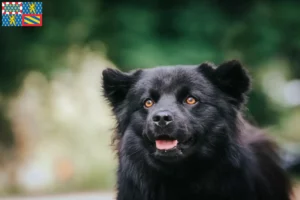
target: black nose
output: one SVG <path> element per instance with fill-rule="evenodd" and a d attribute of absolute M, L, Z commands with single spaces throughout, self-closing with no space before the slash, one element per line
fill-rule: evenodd
<path fill-rule="evenodd" d="M 172 114 L 170 112 L 166 111 L 160 111 L 156 113 L 152 118 L 153 122 L 158 126 L 162 126 L 160 127 L 166 126 L 172 122 L 173 120 Z"/>

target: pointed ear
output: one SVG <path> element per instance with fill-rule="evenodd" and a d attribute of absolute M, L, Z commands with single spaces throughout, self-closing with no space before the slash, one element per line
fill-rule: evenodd
<path fill-rule="evenodd" d="M 206 63 L 202 64 L 199 68 L 203 68 L 201 70 L 209 80 L 210 80 L 225 93 L 241 102 L 243 102 L 245 98 L 245 95 L 250 89 L 251 82 L 248 73 L 245 68 L 243 68 L 241 63 L 239 61 L 235 60 L 231 60 L 222 64 L 215 68 L 213 65 Z"/>
<path fill-rule="evenodd" d="M 247 72 L 245 68 L 243 68 L 241 63 L 239 61 L 233 60 L 232 61 L 226 62 L 222 64 L 216 69 L 215 74 L 217 78 L 217 80 L 220 85 L 224 90 L 225 91 L 235 97 L 239 97 L 242 94 L 247 93 L 250 89 L 250 77 Z"/>
<path fill-rule="evenodd" d="M 103 79 L 102 86 L 104 91 L 104 95 L 108 100 L 111 104 L 114 107 L 118 106 L 125 98 L 127 94 L 135 79 L 135 74 L 125 73 L 122 72 L 114 69 L 108 68 L 102 71 Z"/>

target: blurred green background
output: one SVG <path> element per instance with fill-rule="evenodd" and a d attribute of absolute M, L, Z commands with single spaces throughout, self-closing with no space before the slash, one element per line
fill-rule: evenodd
<path fill-rule="evenodd" d="M 0 27 L 0 194 L 7 195 L 16 193 L 27 194 L 55 193 L 60 192 L 97 190 L 113 190 L 116 161 L 110 142 L 114 121 L 109 109 L 101 94 L 101 71 L 107 67 L 117 67 L 122 70 L 151 67 L 159 65 L 194 64 L 210 61 L 217 64 L 230 59 L 240 59 L 249 70 L 253 77 L 253 90 L 250 95 L 246 116 L 251 122 L 268 129 L 270 133 L 283 147 L 295 152 L 300 152 L 300 2 L 295 0 L 250 0 L 246 1 L 228 0 L 188 0 L 184 1 L 174 0 L 154 0 L 150 1 L 132 0 L 52 0 L 43 2 L 43 27 Z"/>

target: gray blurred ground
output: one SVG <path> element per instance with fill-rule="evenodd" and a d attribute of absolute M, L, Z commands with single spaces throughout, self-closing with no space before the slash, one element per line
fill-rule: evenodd
<path fill-rule="evenodd" d="M 0 198 L 0 200 L 114 200 L 114 194 L 110 193 L 81 193 L 79 194 L 71 194 L 59 195 L 35 197 L 17 197 L 11 198 L 13 197 L 7 198 L 3 198 L 5 197 Z M 294 188 L 294 198 L 291 199 L 294 200 L 300 200 L 300 186 Z"/>
<path fill-rule="evenodd" d="M 80 194 L 73 194 L 59 195 L 35 197 L 15 197 L 11 198 L 5 197 L 0 198 L 0 200 L 113 200 L 114 196 L 113 194 L 107 193 L 82 193 Z"/>

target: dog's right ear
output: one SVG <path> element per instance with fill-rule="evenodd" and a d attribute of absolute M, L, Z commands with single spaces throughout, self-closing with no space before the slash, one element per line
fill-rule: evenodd
<path fill-rule="evenodd" d="M 111 104 L 114 107 L 118 106 L 125 98 L 127 94 L 135 79 L 137 73 L 136 72 L 132 74 L 128 73 L 124 73 L 114 69 L 108 68 L 102 71 L 103 80 L 102 85 L 104 91 L 104 95 L 108 100 Z"/>
<path fill-rule="evenodd" d="M 215 85 L 222 91 L 234 99 L 235 101 L 231 103 L 237 104 L 244 103 L 246 95 L 249 91 L 251 86 L 251 81 L 247 71 L 238 60 L 232 60 L 219 65 L 218 67 L 213 64 L 208 63 L 204 63 L 199 66 L 198 70 L 203 74 Z"/>

